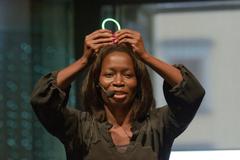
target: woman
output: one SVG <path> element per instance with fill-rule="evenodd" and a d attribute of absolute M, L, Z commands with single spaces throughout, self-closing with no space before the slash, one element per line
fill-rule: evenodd
<path fill-rule="evenodd" d="M 168 160 L 173 142 L 176 137 L 184 131 L 193 118 L 201 102 L 205 92 L 197 80 L 183 65 L 173 66 L 162 61 L 152 56 L 145 50 L 143 41 L 140 34 L 134 30 L 125 29 L 112 33 L 111 31 L 100 29 L 86 36 L 83 56 L 73 64 L 57 72 L 53 72 L 41 78 L 37 84 L 33 92 L 31 102 L 33 108 L 41 122 L 48 131 L 55 136 L 64 144 L 68 160 L 94 159 L 119 160 L 147 160 L 153 160 L 157 159 L 164 160 Z M 88 111 L 84 112 L 66 107 L 70 85 L 75 78 L 86 66 L 90 66 L 88 74 L 83 85 L 83 103 Z M 163 90 L 168 105 L 160 108 L 155 108 L 155 106 L 150 79 L 145 64 L 158 73 L 164 80 Z"/>

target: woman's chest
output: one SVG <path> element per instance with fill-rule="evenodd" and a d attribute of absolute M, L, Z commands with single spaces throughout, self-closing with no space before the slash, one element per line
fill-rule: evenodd
<path fill-rule="evenodd" d="M 106 160 L 140 160 L 154 160 L 158 159 L 158 154 L 153 151 L 151 147 L 144 147 L 137 143 L 134 144 L 130 143 L 127 147 L 126 151 L 122 152 L 119 152 L 115 145 L 111 145 L 107 144 L 103 141 L 99 141 L 98 143 L 92 144 L 90 148 L 88 153 L 84 159 L 89 160 L 96 160 L 105 158 L 103 159 Z"/>
<path fill-rule="evenodd" d="M 114 126 L 110 129 L 108 131 L 112 139 L 113 144 L 117 146 L 119 146 L 128 145 L 130 142 L 130 138 L 131 140 L 133 133 L 132 135 L 131 126 L 129 125 L 125 125 L 127 126 Z"/>

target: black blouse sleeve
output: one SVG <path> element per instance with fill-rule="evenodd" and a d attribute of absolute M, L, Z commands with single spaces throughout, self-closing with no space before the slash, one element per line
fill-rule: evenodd
<path fill-rule="evenodd" d="M 187 68 L 182 65 L 177 65 L 174 67 L 176 67 L 180 70 L 183 77 L 183 79 L 181 83 L 173 87 L 172 87 L 165 81 L 164 80 L 163 89 L 165 98 L 168 105 L 167 109 L 165 109 L 166 114 L 167 112 L 166 120 L 167 128 L 169 133 L 166 134 L 170 135 L 175 138 L 176 137 L 184 131 L 188 125 L 192 120 L 200 105 L 205 94 L 205 91 L 199 82 L 194 76 Z"/>
<path fill-rule="evenodd" d="M 53 135 L 59 138 L 63 143 L 71 141 L 71 140 L 74 136 L 72 135 L 77 133 L 78 121 L 78 110 L 71 108 L 66 107 L 67 102 L 69 93 L 70 87 L 64 91 L 57 87 L 56 84 L 56 80 L 57 72 L 53 72 L 46 75 L 41 78 L 37 83 L 32 93 L 31 100 L 31 104 L 35 113 L 40 121 L 47 130 Z"/>

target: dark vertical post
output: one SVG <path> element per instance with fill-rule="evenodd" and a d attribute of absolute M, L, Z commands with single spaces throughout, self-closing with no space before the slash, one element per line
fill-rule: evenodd
<path fill-rule="evenodd" d="M 74 42 L 75 58 L 77 59 L 81 57 L 83 53 L 83 49 L 84 41 L 85 36 L 90 33 L 97 29 L 100 29 L 100 22 L 101 14 L 100 16 L 101 8 L 101 4 L 93 0 L 88 0 L 88 2 L 84 2 L 79 0 L 74 0 Z M 80 110 L 85 110 L 83 106 L 82 107 L 79 100 L 80 96 L 80 87 L 84 78 L 87 74 L 85 73 L 79 75 L 76 81 L 76 98 L 77 98 L 76 102 L 77 108 L 82 109 Z"/>

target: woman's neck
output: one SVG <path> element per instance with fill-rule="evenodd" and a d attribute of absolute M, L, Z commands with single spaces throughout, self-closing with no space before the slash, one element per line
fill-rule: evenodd
<path fill-rule="evenodd" d="M 130 108 L 126 109 L 126 108 L 113 107 L 109 107 L 105 105 L 104 107 L 105 107 L 106 114 L 108 122 L 112 124 L 113 125 L 120 125 L 118 126 L 127 125 L 130 123 L 130 117 L 131 113 Z"/>

